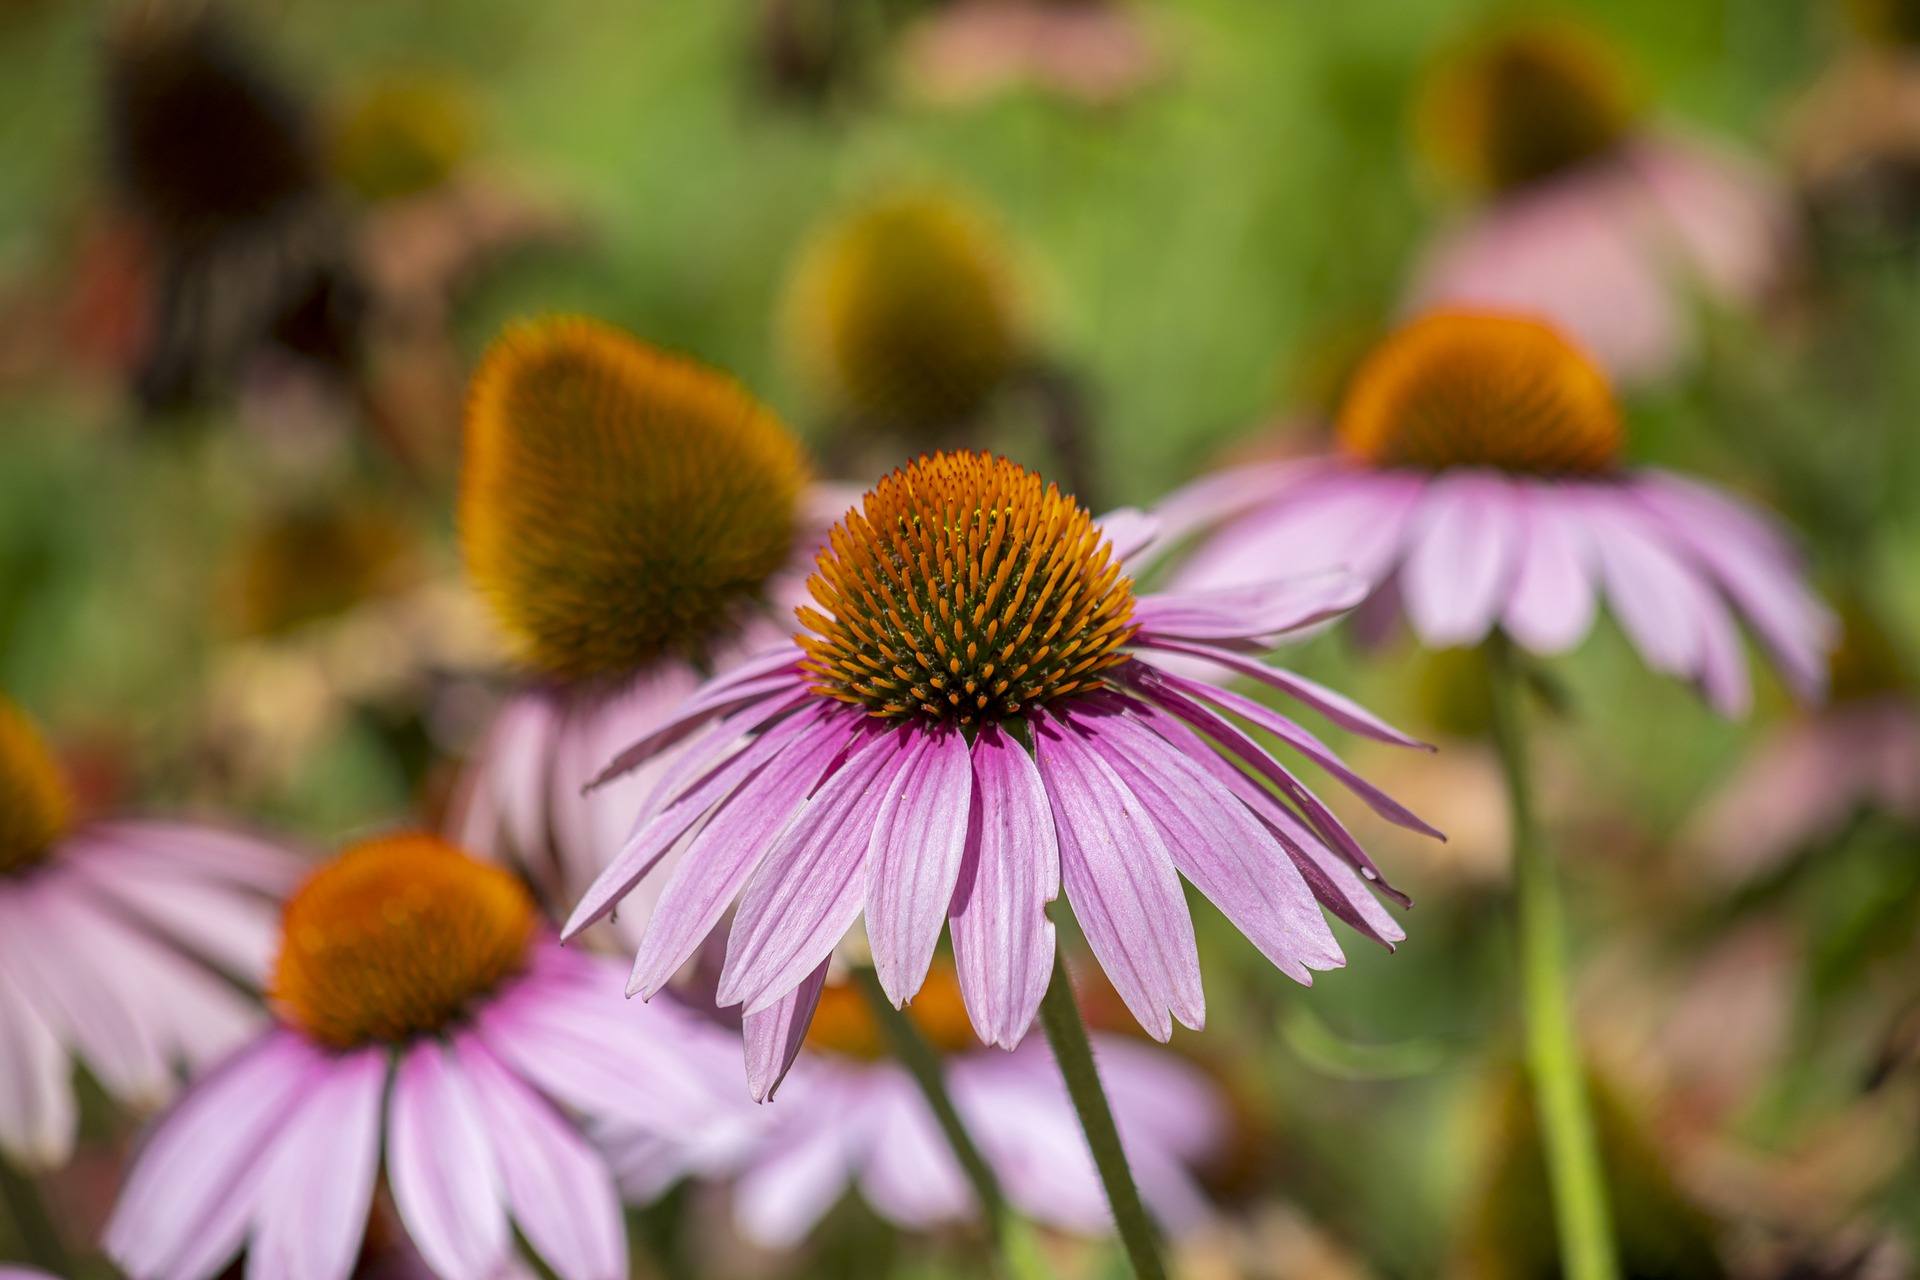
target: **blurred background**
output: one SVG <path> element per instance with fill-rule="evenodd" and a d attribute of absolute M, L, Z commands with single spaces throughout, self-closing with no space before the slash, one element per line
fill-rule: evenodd
<path fill-rule="evenodd" d="M 1431 246 L 1633 130 L 1691 140 L 1736 159 L 1775 220 L 1764 269 L 1721 291 L 1676 283 L 1670 348 L 1622 373 L 1633 459 L 1694 470 L 1783 514 L 1848 623 L 1832 707 L 1809 714 L 1768 685 L 1748 723 L 1721 723 L 1684 687 L 1649 673 L 1610 624 L 1541 679 L 1547 820 L 1573 879 L 1580 1001 L 1629 1273 L 1639 1278 L 1908 1276 L 1920 1209 L 1920 735 L 1912 700 L 1920 631 L 1920 55 L 1920 7 L 1895 0 L 1601 0 L 1543 8 L 1451 1 L 592 0 L 134 6 L 63 0 L 0 0 L 0 687 L 46 726 L 89 808 L 234 817 L 326 848 L 398 819 L 432 820 L 512 674 L 464 582 L 451 522 L 466 372 L 506 320 L 583 310 L 731 371 L 809 441 L 824 477 L 863 485 L 919 448 L 965 440 L 1040 466 L 1096 508 L 1153 501 L 1218 464 L 1317 447 L 1352 362 L 1405 311 Z M 1210 1024 L 1173 1042 L 1227 1089 L 1240 1123 L 1208 1180 L 1219 1218 L 1178 1249 L 1183 1276 L 1552 1277 L 1551 1224 L 1517 1059 L 1503 805 L 1474 655 L 1422 653 L 1404 636 L 1364 653 L 1340 630 L 1285 657 L 1444 748 L 1409 761 L 1347 742 L 1358 765 L 1454 837 L 1433 848 L 1353 815 L 1416 905 L 1397 955 L 1345 938 L 1351 965 L 1297 989 L 1196 896 Z M 642 1275 L 958 1276 L 974 1255 L 951 1239 L 897 1234 L 850 1199 L 802 1251 L 770 1255 L 733 1241 L 709 1188 L 687 1187 L 639 1216 Z M 1532 23 L 1568 44 L 1609 112 L 1595 141 L 1548 137 L 1546 172 L 1476 169 L 1443 86 L 1486 41 Z M 82 1157 L 53 1183 L 56 1209 L 84 1236 L 105 1212 L 131 1123 L 98 1102 Z M 1073 1274 L 1119 1275 L 1117 1257 L 1093 1245 L 1059 1255 Z"/>

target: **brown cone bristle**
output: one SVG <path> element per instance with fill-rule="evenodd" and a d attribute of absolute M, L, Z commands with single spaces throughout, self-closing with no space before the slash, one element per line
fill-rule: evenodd
<path fill-rule="evenodd" d="M 1103 533 L 1084 509 L 1038 476 L 1002 458 L 965 452 L 932 454 L 884 478 L 834 530 L 808 586 L 820 608 L 797 611 L 806 631 L 797 636 L 817 692 L 890 718 L 921 717 L 971 726 L 1015 717 L 1028 708 L 1103 687 L 1101 672 L 1126 658 L 1120 647 L 1133 635 L 1131 586 Z"/>
<path fill-rule="evenodd" d="M 1620 412 L 1608 382 L 1594 363 L 1551 327 L 1528 318 L 1506 314 L 1450 311 L 1431 314 L 1391 336 L 1368 357 L 1353 379 L 1339 418 L 1339 433 L 1347 449 L 1373 465 L 1435 469 L 1481 466 L 1528 474 L 1597 474 L 1613 467 L 1625 435 Z"/>

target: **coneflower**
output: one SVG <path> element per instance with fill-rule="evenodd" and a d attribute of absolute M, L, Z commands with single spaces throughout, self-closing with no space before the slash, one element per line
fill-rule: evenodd
<path fill-rule="evenodd" d="M 1623 381 L 1645 381 L 1671 374 L 1691 347 L 1690 290 L 1736 305 L 1752 305 L 1777 279 L 1792 237 L 1786 201 L 1759 172 L 1707 146 L 1665 134 L 1643 122 L 1638 95 L 1614 51 L 1595 34 L 1567 22 L 1534 20 L 1507 24 L 1438 65 L 1420 101 L 1420 136 L 1439 167 L 1489 199 L 1486 207 L 1432 247 L 1415 277 L 1412 306 L 1475 306 L 1529 311 L 1551 318 L 1578 339 Z"/>

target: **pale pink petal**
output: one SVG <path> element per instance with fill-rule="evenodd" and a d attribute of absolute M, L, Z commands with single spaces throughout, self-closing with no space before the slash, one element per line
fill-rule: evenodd
<path fill-rule="evenodd" d="M 804 655 L 797 647 L 789 646 L 749 660 L 708 682 L 667 720 L 617 755 L 594 780 L 602 783 L 640 766 L 655 755 L 681 741 L 716 718 L 724 718 L 804 686 L 807 680 L 797 667 Z"/>
<path fill-rule="evenodd" d="M 116 914 L 138 921 L 184 948 L 256 988 L 266 980 L 280 943 L 280 913 L 278 901 L 196 877 L 146 875 L 135 877 L 84 856 L 75 856 L 67 863 L 70 874 L 85 882 L 92 897 L 109 905 Z"/>
<path fill-rule="evenodd" d="M 1358 735 L 1389 744 L 1427 750 L 1434 748 L 1400 731 L 1355 702 L 1338 693 L 1293 672 L 1268 665 L 1250 657 L 1205 644 L 1155 639 L 1141 643 L 1146 647 L 1200 660 L 1268 685 L 1327 717 L 1334 724 Z M 1152 662 L 1151 652 L 1139 656 Z"/>
<path fill-rule="evenodd" d="M 1408 553 L 1399 576 L 1407 618 L 1426 645 L 1437 648 L 1478 644 L 1498 617 L 1512 579 L 1521 537 L 1513 485 L 1495 471 L 1464 469 L 1441 473 L 1429 486 L 1407 534 Z"/>
<path fill-rule="evenodd" d="M 1192 640 L 1235 641 L 1269 637 L 1321 623 L 1353 608 L 1367 597 L 1368 583 L 1341 568 L 1249 586 L 1137 596 L 1133 618 L 1146 637 Z"/>
<path fill-rule="evenodd" d="M 1372 585 L 1383 580 L 1399 560 L 1406 524 L 1427 481 L 1424 475 L 1374 472 L 1334 470 L 1289 487 L 1270 504 L 1221 529 L 1176 572 L 1173 585 L 1181 592 L 1270 583 L 1278 565 L 1290 576 L 1342 568 Z"/>
<path fill-rule="evenodd" d="M 729 935 L 728 950 L 716 998 L 721 1005 L 742 1004 L 747 1014 L 773 1005 L 817 967 L 859 916 L 865 899 L 865 877 L 878 809 L 897 771 L 911 729 L 886 729 L 871 736 L 804 806 L 764 858 L 746 888 Z"/>
<path fill-rule="evenodd" d="M 798 1243 L 839 1199 L 851 1181 L 856 1161 L 872 1139 L 868 1115 L 856 1090 L 833 1087 L 809 1091 L 804 1102 L 795 1095 L 772 1105 L 790 1109 L 792 1124 L 781 1128 L 763 1156 L 740 1179 L 735 1192 L 735 1219 L 745 1237 L 769 1248 L 786 1248 Z"/>
<path fill-rule="evenodd" d="M 469 1035 L 456 1039 L 455 1052 L 489 1134 L 512 1217 L 535 1252 L 563 1280 L 620 1280 L 628 1274 L 626 1240 L 618 1197 L 607 1164 L 565 1119 L 497 1061 L 479 1040 Z"/>
<path fill-rule="evenodd" d="M 941 1223 L 968 1219 L 978 1212 L 970 1185 L 938 1123 L 912 1078 L 898 1067 L 888 1063 L 869 1072 L 862 1101 L 877 1139 L 870 1147 L 858 1181 L 864 1198 L 885 1218 L 907 1229 L 923 1229 Z"/>
<path fill-rule="evenodd" d="M 0 1155 L 29 1169 L 52 1168 L 64 1163 L 71 1153 L 77 1114 L 71 1085 L 72 1063 L 54 1031 L 0 967 Z"/>
<path fill-rule="evenodd" d="M 104 1235 L 105 1248 L 119 1266 L 136 1280 L 210 1274 L 239 1250 L 244 1239 L 269 1151 L 296 1101 L 326 1069 L 325 1056 L 294 1033 L 277 1030 L 202 1081 L 153 1127 L 151 1138 L 139 1152 Z"/>
<path fill-rule="evenodd" d="M 1218 528 L 1263 506 L 1300 483 L 1325 473 L 1327 465 L 1316 460 L 1282 459 L 1233 467 L 1206 475 L 1186 485 L 1155 505 L 1152 512 L 1158 523 L 1158 539 L 1154 552 L 1171 549 L 1189 536 L 1206 529 Z"/>
<path fill-rule="evenodd" d="M 1098 526 L 1109 543 L 1111 557 L 1123 561 L 1137 555 L 1160 536 L 1160 522 L 1156 515 L 1147 513 L 1136 508 L 1128 507 L 1109 511 L 1098 519 Z"/>
<path fill-rule="evenodd" d="M 200 825 L 143 820 L 95 823 L 80 830 L 71 838 L 75 848 L 85 846 L 88 859 L 102 858 L 129 868 L 165 867 L 177 873 L 184 872 L 217 883 L 243 888 L 277 899 L 290 893 L 310 869 L 309 863 L 280 846 L 243 834 Z"/>
<path fill-rule="evenodd" d="M 464 772 L 459 797 L 449 821 L 449 834 L 461 847 L 489 860 L 529 859 L 545 849 L 548 836 L 546 802 L 553 742 L 563 713 L 554 695 L 545 690 L 534 690 L 513 695 L 499 710 Z"/>
<path fill-rule="evenodd" d="M 950 908 L 950 931 L 961 992 L 975 1031 L 985 1043 L 1012 1049 L 1029 1030 L 1052 976 L 1056 929 L 1044 910 L 1060 889 L 1059 851 L 1051 812 L 1041 774 L 1024 747 L 994 724 L 982 727 L 972 752 L 973 784 L 968 825 L 968 845 Z"/>
<path fill-rule="evenodd" d="M 952 898 L 966 844 L 973 772 L 966 738 L 958 729 L 942 726 L 923 731 L 907 749 L 876 814 L 867 872 L 865 923 L 874 966 L 884 990 L 897 1008 L 910 999 L 924 982 Z"/>
<path fill-rule="evenodd" d="M 823 960 L 811 975 L 775 1004 L 744 1016 L 742 1028 L 750 1093 L 757 1103 L 772 1099 L 801 1051 L 829 971 L 830 960 Z"/>
<path fill-rule="evenodd" d="M 1129 1148 L 1151 1142 L 1186 1162 L 1200 1164 L 1218 1156 L 1229 1140 L 1229 1110 L 1220 1088 L 1202 1070 L 1183 1058 L 1122 1036 L 1095 1034 L 1091 1041 L 1104 1089 L 1109 1096 L 1123 1141 Z"/>
<path fill-rule="evenodd" d="M 446 1280 L 489 1280 L 509 1258 L 510 1238 L 500 1176 L 486 1122 L 449 1050 L 433 1040 L 411 1044 L 400 1059 L 388 1109 L 387 1168 L 396 1207 L 412 1240 L 430 1266 Z"/>
<path fill-rule="evenodd" d="M 386 1050 L 377 1048 L 360 1051 L 335 1060 L 293 1101 L 293 1113 L 278 1137 L 261 1178 L 254 1229 L 247 1253 L 247 1280 L 347 1280 L 359 1255 L 380 1161 L 380 1111 L 388 1070 Z"/>
<path fill-rule="evenodd" d="M 1701 142 L 1656 136 L 1637 141 L 1622 156 L 1638 175 L 1685 260 L 1679 265 L 1714 294 L 1741 304 L 1753 305 L 1779 280 L 1793 239 L 1790 205 L 1783 190 L 1754 165 Z"/>
<path fill-rule="evenodd" d="M 1204 1000 L 1192 923 L 1172 858 L 1140 801 L 1072 726 L 1044 716 L 1033 719 L 1037 758 L 1055 820 L 1065 890 L 1087 940 L 1120 995 L 1144 1028 L 1163 1041 L 1171 1035 L 1172 1017 L 1195 1030 L 1204 1024 Z"/>
<path fill-rule="evenodd" d="M 1609 601 L 1620 624 L 1650 667 L 1663 673 L 1690 680 L 1700 668 L 1703 644 L 1691 571 L 1644 523 L 1600 493 L 1585 493 L 1582 513 Z"/>
<path fill-rule="evenodd" d="M 1503 627 L 1519 644 L 1538 654 L 1553 654 L 1568 651 L 1590 631 L 1597 606 L 1597 588 L 1581 521 L 1566 510 L 1565 487 L 1545 480 L 1516 485 L 1521 501 L 1520 559 L 1502 620 Z"/>

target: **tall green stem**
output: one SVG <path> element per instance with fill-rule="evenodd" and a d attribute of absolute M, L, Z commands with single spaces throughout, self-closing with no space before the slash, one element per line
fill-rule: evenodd
<path fill-rule="evenodd" d="M 863 965 L 854 969 L 855 977 L 892 1051 L 916 1082 L 975 1192 L 1006 1271 L 1018 1280 L 1044 1280 L 1051 1275 L 1038 1254 L 1038 1244 L 1024 1223 L 1010 1212 L 994 1172 L 972 1140 L 948 1092 L 938 1056 L 906 1014 L 892 1004 L 872 967 Z"/>
<path fill-rule="evenodd" d="M 1064 960 L 1056 953 L 1052 978 L 1041 1005 L 1040 1017 L 1084 1131 L 1124 1247 L 1138 1280 L 1165 1280 L 1166 1273 L 1154 1227 L 1145 1210 L 1119 1138 L 1112 1112 L 1098 1075 L 1086 1029 L 1073 996 Z"/>
<path fill-rule="evenodd" d="M 0 1157 L 0 1198 L 13 1221 L 16 1232 L 33 1265 L 55 1276 L 71 1275 L 71 1263 L 58 1231 L 47 1213 L 36 1186 L 30 1177 L 13 1168 L 4 1157 Z"/>
<path fill-rule="evenodd" d="M 1521 681 L 1509 639 L 1498 632 L 1487 643 L 1493 733 L 1503 764 L 1510 807 L 1518 918 L 1519 957 L 1525 1014 L 1528 1065 L 1546 1158 L 1564 1274 L 1568 1280 L 1618 1280 L 1619 1268 L 1605 1184 L 1567 986 L 1564 914 L 1557 870 L 1541 836 L 1534 810 L 1523 720 Z"/>

